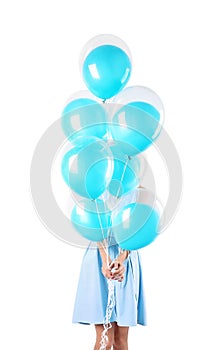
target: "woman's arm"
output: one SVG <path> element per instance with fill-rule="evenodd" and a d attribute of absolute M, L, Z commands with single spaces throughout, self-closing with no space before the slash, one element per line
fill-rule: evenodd
<path fill-rule="evenodd" d="M 99 242 L 97 243 L 100 254 L 102 261 L 102 272 L 105 277 L 110 279 L 111 277 L 112 279 L 111 267 L 110 269 L 111 260 L 109 255 L 107 255 L 107 250 L 105 248 L 105 242 L 103 241 L 104 242 Z"/>
<path fill-rule="evenodd" d="M 104 247 L 106 247 L 105 245 L 105 241 L 101 241 L 103 242 L 97 242 L 97 245 L 101 256 L 102 262 L 106 263 L 107 264 L 109 260 L 109 265 L 111 261 L 110 256 L 106 254 L 107 248 Z"/>
<path fill-rule="evenodd" d="M 102 272 L 105 277 L 109 279 L 113 279 L 115 280 L 122 281 L 124 277 L 125 268 L 123 262 L 127 259 L 130 252 L 131 251 L 125 250 L 121 250 L 121 251 L 117 258 L 113 261 L 112 262 L 110 256 L 105 252 L 107 252 L 106 248 L 105 241 L 102 242 L 98 242 L 97 244 L 100 254 L 102 261 Z"/>
<path fill-rule="evenodd" d="M 118 257 L 111 263 L 110 267 L 112 274 L 112 279 L 115 279 L 119 281 L 120 282 L 123 280 L 125 271 L 124 261 L 128 258 L 130 251 L 126 250 L 121 250 L 121 251 Z"/>
<path fill-rule="evenodd" d="M 121 263 L 123 263 L 128 257 L 130 253 L 130 251 L 126 250 L 121 250 L 120 254 L 119 255 L 116 260 L 117 261 Z"/>

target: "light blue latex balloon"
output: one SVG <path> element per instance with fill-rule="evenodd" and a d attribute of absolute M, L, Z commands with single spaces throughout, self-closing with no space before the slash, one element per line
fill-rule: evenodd
<path fill-rule="evenodd" d="M 129 58 L 125 51 L 118 47 L 113 45 L 101 45 L 91 51 L 85 59 L 82 69 L 83 78 L 89 90 L 96 96 L 102 99 L 106 99 L 110 98 L 115 95 L 121 90 L 122 90 L 127 83 L 130 77 L 131 71 L 131 63 Z"/>
<path fill-rule="evenodd" d="M 77 137 L 81 137 L 94 136 L 99 138 L 103 138 L 107 132 L 107 118 L 105 110 L 102 105 L 91 99 L 87 98 L 79 98 L 74 100 L 73 100 L 65 107 L 63 111 L 61 120 L 62 128 L 65 134 L 70 141 L 75 142 L 77 141 Z"/>
<path fill-rule="evenodd" d="M 160 114 L 157 109 L 150 104 L 143 102 L 133 102 L 123 106 L 115 115 L 114 115 L 110 129 L 113 139 L 121 142 L 121 150 L 127 155 L 132 156 L 137 154 L 145 150 L 156 140 L 160 133 L 161 127 L 159 123 L 160 119 Z"/>
<path fill-rule="evenodd" d="M 114 235 L 121 248 L 127 250 L 134 250 L 142 248 L 152 243 L 158 235 L 159 215 L 157 211 L 148 205 L 143 204 L 139 203 L 130 203 L 121 209 L 117 215 L 112 218 L 112 227 Z"/>
<path fill-rule="evenodd" d="M 109 192 L 114 196 L 119 197 L 135 188 L 139 182 L 138 178 L 139 166 L 139 161 L 137 161 L 128 157 L 122 152 L 120 147 L 120 143 L 116 143 L 115 145 L 110 146 L 111 151 L 113 156 L 114 168 L 112 178 L 108 188 Z"/>
<path fill-rule="evenodd" d="M 75 205 L 72 211 L 71 216 L 71 221 L 76 229 L 80 235 L 89 240 L 98 242 L 106 239 L 108 235 L 108 231 L 110 227 L 110 212 L 107 210 L 105 208 L 104 202 L 100 200 L 93 201 L 86 199 L 79 203 L 79 205 Z"/>
<path fill-rule="evenodd" d="M 62 176 L 69 187 L 75 192 L 80 195 L 84 197 L 93 199 L 97 198 L 105 191 L 108 186 L 112 176 L 113 170 L 112 154 L 109 148 L 105 142 L 97 138 L 93 137 L 89 137 L 84 139 L 85 144 L 83 145 L 74 147 L 64 155 L 61 165 Z"/>

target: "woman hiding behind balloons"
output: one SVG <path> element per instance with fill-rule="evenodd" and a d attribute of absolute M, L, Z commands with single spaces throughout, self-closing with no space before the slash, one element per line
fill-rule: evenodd
<path fill-rule="evenodd" d="M 73 323 L 88 324 L 94 324 L 96 331 L 96 342 L 93 350 L 101 350 L 102 335 L 104 330 L 104 323 L 108 298 L 108 281 L 113 281 L 114 305 L 110 319 L 111 325 L 108 330 L 107 335 L 107 339 L 106 350 L 128 350 L 128 332 L 130 326 L 142 325 L 146 325 L 145 317 L 142 272 L 142 268 L 140 256 L 137 250 L 130 251 L 126 250 L 122 250 L 116 242 L 112 232 L 108 238 L 108 254 L 106 254 L 106 250 L 102 242 L 98 243 L 96 248 L 89 244 L 83 258 L 80 274 L 73 314 Z"/>

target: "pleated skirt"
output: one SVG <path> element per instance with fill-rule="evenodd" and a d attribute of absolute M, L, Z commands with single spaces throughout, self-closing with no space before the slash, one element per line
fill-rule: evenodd
<path fill-rule="evenodd" d="M 101 270 L 102 266 L 102 261 L 98 248 L 90 248 L 90 244 L 85 252 L 82 262 L 76 296 L 74 306 L 72 323 L 91 324 L 103 324 L 106 312 L 108 297 L 108 281 L 103 275 Z M 113 281 L 114 287 L 114 294 L 115 304 L 110 321 L 111 322 L 116 322 L 120 326 L 136 326 L 137 324 L 146 325 L 146 320 L 143 285 L 142 266 L 140 255 L 138 251 L 131 251 L 128 258 L 124 261 L 125 267 L 125 274 L 123 282 Z M 119 247 L 116 243 L 108 248 L 111 260 L 115 259 L 119 253 Z"/>

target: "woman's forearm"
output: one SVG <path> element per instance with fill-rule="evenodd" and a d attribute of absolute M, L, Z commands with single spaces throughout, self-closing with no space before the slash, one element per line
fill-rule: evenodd
<path fill-rule="evenodd" d="M 99 242 L 97 243 L 98 247 L 101 257 L 103 264 L 111 263 L 111 259 L 109 255 L 107 255 L 107 251 L 105 247 L 105 242 Z M 121 263 L 123 263 L 128 257 L 130 253 L 130 251 L 126 250 L 122 250 L 116 259 L 118 261 Z"/>
<path fill-rule="evenodd" d="M 117 262 L 118 261 L 122 263 L 127 259 L 130 253 L 130 251 L 126 250 L 122 250 L 117 258 Z"/>
<path fill-rule="evenodd" d="M 105 248 L 105 242 L 99 242 L 97 243 L 98 247 L 101 257 L 103 264 L 107 264 L 108 262 L 110 265 L 111 261 L 110 257 L 107 253 L 107 250 Z"/>

